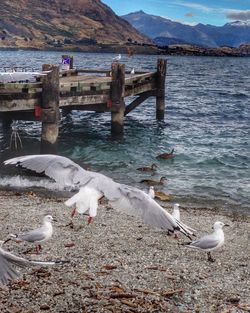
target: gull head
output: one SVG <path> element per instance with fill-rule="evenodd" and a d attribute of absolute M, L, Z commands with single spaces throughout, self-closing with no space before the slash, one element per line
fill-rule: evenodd
<path fill-rule="evenodd" d="M 216 230 L 221 229 L 225 226 L 229 226 L 229 225 L 219 221 L 216 221 L 213 226 L 213 229 Z"/>
<path fill-rule="evenodd" d="M 47 215 L 43 218 L 43 222 L 49 222 L 50 223 L 54 220 L 52 216 L 51 215 Z"/>

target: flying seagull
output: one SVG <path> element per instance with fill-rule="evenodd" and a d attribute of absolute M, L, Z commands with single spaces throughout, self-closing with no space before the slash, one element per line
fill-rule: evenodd
<path fill-rule="evenodd" d="M 93 219 L 97 214 L 97 209 L 99 204 L 98 201 L 104 196 L 101 192 L 96 189 L 91 187 L 86 186 L 80 188 L 79 192 L 74 195 L 64 203 L 67 206 L 75 206 L 71 214 L 72 218 L 74 216 L 76 212 L 83 214 L 87 211 L 89 211 L 88 225 L 89 224 L 90 224 Z"/>
<path fill-rule="evenodd" d="M 36 229 L 31 230 L 27 232 L 18 234 L 10 234 L 10 238 L 5 241 L 6 242 L 10 240 L 13 240 L 18 242 L 23 241 L 36 244 L 36 250 L 38 254 L 40 250 L 42 250 L 40 243 L 44 242 L 50 239 L 53 233 L 52 221 L 54 220 L 52 216 L 51 215 L 47 215 L 43 218 L 43 222 L 42 226 Z"/>
<path fill-rule="evenodd" d="M 84 193 L 84 189 L 87 187 L 96 191 L 95 195 L 89 195 L 80 199 L 87 203 L 98 201 L 100 194 L 108 199 L 111 206 L 122 212 L 142 218 L 143 221 L 148 224 L 170 232 L 178 230 L 189 238 L 192 233 L 185 227 L 185 225 L 175 219 L 166 211 L 153 199 L 145 192 L 133 187 L 115 182 L 110 178 L 102 174 L 85 170 L 73 161 L 65 157 L 56 155 L 49 154 L 47 155 L 35 155 L 23 156 L 7 160 L 3 163 L 6 165 L 13 165 L 20 166 L 27 169 L 32 170 L 38 173 L 43 173 L 54 180 L 61 185 L 80 189 L 81 187 L 80 193 Z M 87 205 L 89 210 L 91 209 L 88 203 Z"/>
<path fill-rule="evenodd" d="M 13 254 L 4 250 L 2 247 L 3 241 L 0 241 L 0 284 L 4 285 L 11 281 L 11 280 L 16 279 L 19 275 L 17 271 L 13 268 L 13 264 L 14 265 L 18 267 L 25 267 L 39 265 L 45 265 L 43 266 L 50 265 L 63 264 L 69 262 L 67 261 L 34 261 L 28 260 L 24 258 L 16 256 Z"/>
<path fill-rule="evenodd" d="M 184 243 L 181 245 L 185 245 L 188 247 L 196 249 L 207 252 L 208 257 L 208 261 L 213 262 L 216 260 L 211 257 L 211 251 L 217 250 L 219 248 L 224 244 L 224 237 L 223 226 L 230 226 L 222 222 L 218 221 L 214 223 L 213 227 L 214 231 L 212 234 L 206 235 L 197 240 L 188 243 Z"/>

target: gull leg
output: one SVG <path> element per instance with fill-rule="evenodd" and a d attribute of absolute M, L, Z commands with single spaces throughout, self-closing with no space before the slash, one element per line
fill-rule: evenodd
<path fill-rule="evenodd" d="M 179 238 L 178 233 L 174 232 L 174 238 L 178 240 L 179 240 Z"/>
<path fill-rule="evenodd" d="M 207 252 L 208 257 L 208 261 L 211 262 L 215 262 L 215 259 L 213 259 L 210 252 Z"/>
<path fill-rule="evenodd" d="M 74 207 L 71 213 L 71 217 L 73 218 L 76 213 L 76 207 Z"/>
<path fill-rule="evenodd" d="M 90 217 L 89 215 L 88 220 L 88 225 L 92 223 L 93 221 L 93 217 Z"/>
<path fill-rule="evenodd" d="M 39 245 L 36 245 L 36 253 L 39 254 Z"/>
<path fill-rule="evenodd" d="M 74 228 L 73 221 L 72 220 L 67 224 L 64 226 L 67 227 L 69 226 L 70 228 Z M 76 212 L 76 207 L 74 207 L 71 213 L 71 217 L 72 219 L 75 215 L 77 211 Z"/>

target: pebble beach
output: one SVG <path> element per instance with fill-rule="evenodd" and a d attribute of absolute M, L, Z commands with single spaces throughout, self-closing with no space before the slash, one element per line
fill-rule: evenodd
<path fill-rule="evenodd" d="M 32 192 L 20 192 L 0 191 L 1 240 L 5 240 L 10 233 L 16 233 L 38 227 L 46 214 L 50 214 L 58 221 L 54 223 L 54 233 L 51 239 L 43 245 L 42 251 L 38 256 L 29 244 L 9 242 L 5 245 L 5 249 L 28 259 L 41 260 L 69 260 L 64 266 L 36 267 L 20 269 L 20 278 L 6 286 L 0 286 L 0 313 L 66 312 L 70 313 L 91 312 L 186 312 L 216 312 L 221 313 L 250 312 L 249 223 L 249 217 L 230 213 L 220 210 L 185 208 L 181 210 L 182 221 L 197 230 L 197 238 L 212 231 L 212 224 L 217 220 L 231 225 L 224 229 L 225 243 L 223 247 L 212 254 L 216 260 L 214 263 L 208 262 L 206 253 L 190 249 L 179 244 L 190 241 L 181 234 L 177 240 L 163 231 L 144 224 L 141 220 L 115 211 L 106 204 L 101 206 L 93 224 L 88 225 L 86 216 L 77 215 L 73 220 L 73 226 L 67 226 L 71 220 L 70 211 L 64 204 L 65 199 Z M 167 210 L 171 212 L 171 204 L 165 204 Z"/>

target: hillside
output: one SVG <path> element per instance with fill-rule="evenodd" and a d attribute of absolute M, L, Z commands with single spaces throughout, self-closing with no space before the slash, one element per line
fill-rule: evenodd
<path fill-rule="evenodd" d="M 1 0 L 0 5 L 1 14 L 0 23 L 0 48 L 22 48 L 51 49 L 62 48 L 68 50 L 78 50 L 86 51 L 92 46 L 102 48 L 106 46 L 121 46 L 130 43 L 149 44 L 150 40 L 136 30 L 127 22 L 118 16 L 107 6 L 99 0 Z"/>
<path fill-rule="evenodd" d="M 160 39 L 160 45 L 165 45 L 172 44 L 171 39 L 174 39 L 175 43 L 181 44 L 184 42 L 195 45 L 210 47 L 218 47 L 225 46 L 238 47 L 241 45 L 250 43 L 250 23 L 239 22 L 239 21 L 228 23 L 223 26 L 218 26 L 199 24 L 195 26 L 187 25 L 158 16 L 148 14 L 142 11 L 131 13 L 122 17 L 132 25 L 139 31 L 152 39 L 156 39 L 156 43 L 159 44 L 159 37 Z"/>

